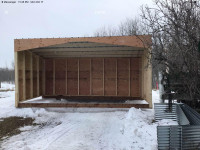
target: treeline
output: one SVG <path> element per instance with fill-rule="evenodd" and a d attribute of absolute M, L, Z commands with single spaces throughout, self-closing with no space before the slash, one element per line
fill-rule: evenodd
<path fill-rule="evenodd" d="M 14 69 L 14 68 L 11 69 L 7 67 L 5 68 L 0 68 L 0 82 L 5 82 L 14 83 L 15 78 Z"/>

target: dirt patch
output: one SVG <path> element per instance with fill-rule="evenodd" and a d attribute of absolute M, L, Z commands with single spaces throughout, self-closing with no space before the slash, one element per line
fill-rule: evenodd
<path fill-rule="evenodd" d="M 0 140 L 1 142 L 2 138 L 9 137 L 20 133 L 22 132 L 18 129 L 21 127 L 29 125 L 38 125 L 32 122 L 35 120 L 33 118 L 29 118 L 17 117 L 13 116 L 15 117 L 1 118 L 0 119 Z"/>

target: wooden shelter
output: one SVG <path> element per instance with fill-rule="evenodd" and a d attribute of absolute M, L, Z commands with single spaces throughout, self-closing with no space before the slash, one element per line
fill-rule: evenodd
<path fill-rule="evenodd" d="M 16 107 L 134 107 L 152 107 L 152 71 L 150 66 L 147 66 L 149 50 L 146 45 L 146 42 L 151 42 L 151 36 L 147 35 L 142 35 L 138 36 L 123 36 L 101 37 L 62 38 L 21 39 L 15 39 L 14 43 L 15 59 L 15 77 L 16 89 L 15 94 L 16 100 Z M 80 102 L 52 103 L 29 103 L 28 100 L 40 96 L 47 98 L 57 98 L 61 97 L 67 99 L 80 99 Z M 145 105 L 139 104 L 116 103 L 120 100 L 141 100 L 144 99 L 149 103 Z M 93 103 L 85 101 L 87 99 L 98 99 L 98 102 Z M 104 99 L 104 103 L 101 103 L 101 99 Z M 108 102 L 111 98 L 112 103 Z M 84 103 L 80 103 L 82 99 Z"/>

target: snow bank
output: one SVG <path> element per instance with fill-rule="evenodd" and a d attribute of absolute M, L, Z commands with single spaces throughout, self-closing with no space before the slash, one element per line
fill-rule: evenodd
<path fill-rule="evenodd" d="M 152 123 L 153 118 L 153 114 L 154 114 L 152 110 L 147 110 L 149 109 L 144 110 L 133 108 L 131 108 L 126 115 L 126 120 L 125 118 L 124 126 L 122 129 L 122 130 L 124 133 L 125 137 L 131 141 L 133 143 L 134 143 L 131 148 L 132 149 L 136 149 L 141 150 L 139 149 L 153 150 L 157 149 L 157 139 L 156 130 L 157 124 Z"/>

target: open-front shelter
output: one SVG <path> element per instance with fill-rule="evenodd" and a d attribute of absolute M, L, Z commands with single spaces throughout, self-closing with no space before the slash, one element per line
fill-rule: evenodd
<path fill-rule="evenodd" d="M 149 51 L 146 42 L 151 42 L 151 36 L 147 35 L 142 35 L 138 36 L 122 36 L 100 37 L 62 38 L 21 39 L 15 39 L 14 44 L 15 42 L 15 61 L 16 107 L 97 107 L 152 107 L 152 73 L 151 66 L 148 65 Z M 29 100 L 40 96 L 47 98 L 54 98 L 77 99 L 80 101 L 72 102 L 60 103 L 59 100 L 55 103 L 43 103 L 42 101 L 39 103 L 28 103 Z M 149 103 L 145 105 L 139 104 L 127 103 L 119 102 L 119 100 L 145 100 Z M 89 99 L 92 101 L 87 101 Z"/>

